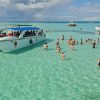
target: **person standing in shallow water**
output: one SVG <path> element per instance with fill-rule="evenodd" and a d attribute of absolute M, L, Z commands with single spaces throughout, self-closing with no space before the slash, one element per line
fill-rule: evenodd
<path fill-rule="evenodd" d="M 94 40 L 92 47 L 95 48 L 96 46 L 96 41 Z"/>
<path fill-rule="evenodd" d="M 61 49 L 60 47 L 59 44 L 56 48 L 56 50 L 59 54 Z"/>
<path fill-rule="evenodd" d="M 80 44 L 83 44 L 82 39 L 81 37 L 81 41 Z"/>
<path fill-rule="evenodd" d="M 100 42 L 98 37 L 98 44 Z"/>
<path fill-rule="evenodd" d="M 56 43 L 56 47 L 59 46 L 59 38 L 58 38 Z"/>
<path fill-rule="evenodd" d="M 66 59 L 65 58 L 64 52 L 61 53 L 62 60 Z"/>
<path fill-rule="evenodd" d="M 47 50 L 48 48 L 48 44 L 46 42 L 43 46 L 43 48 Z"/>
<path fill-rule="evenodd" d="M 98 60 L 98 66 L 100 66 L 100 57 Z"/>
<path fill-rule="evenodd" d="M 64 35 L 62 35 L 61 40 L 64 40 Z"/>

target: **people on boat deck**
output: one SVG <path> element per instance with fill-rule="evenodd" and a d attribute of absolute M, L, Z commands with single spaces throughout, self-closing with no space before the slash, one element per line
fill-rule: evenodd
<path fill-rule="evenodd" d="M 62 35 L 61 40 L 64 40 L 64 35 Z"/>
<path fill-rule="evenodd" d="M 100 57 L 98 60 L 98 64 L 100 67 Z"/>
<path fill-rule="evenodd" d="M 48 44 L 46 42 L 43 46 L 43 48 L 47 50 L 48 48 Z"/>
<path fill-rule="evenodd" d="M 95 48 L 96 46 L 96 41 L 94 40 L 92 47 Z"/>
<path fill-rule="evenodd" d="M 6 35 L 9 36 L 13 36 L 13 32 L 10 32 Z"/>
<path fill-rule="evenodd" d="M 4 32 L 5 33 L 1 33 L 0 36 L 0 37 L 4 37 L 8 35 Z"/>
<path fill-rule="evenodd" d="M 61 53 L 62 60 L 66 59 L 65 58 L 64 52 Z"/>

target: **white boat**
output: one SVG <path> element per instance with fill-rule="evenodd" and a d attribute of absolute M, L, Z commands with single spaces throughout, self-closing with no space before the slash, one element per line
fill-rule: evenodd
<path fill-rule="evenodd" d="M 74 23 L 69 23 L 68 26 L 73 27 L 78 26 Z"/>
<path fill-rule="evenodd" d="M 100 26 L 97 26 L 94 28 L 98 31 L 100 31 Z"/>
<path fill-rule="evenodd" d="M 78 26 L 72 21 L 68 24 L 67 25 L 67 26 L 72 27 Z"/>
<path fill-rule="evenodd" d="M 96 31 L 96 35 L 97 33 L 100 37 L 100 26 L 97 26 L 95 27 Z"/>
<path fill-rule="evenodd" d="M 3 31 L 0 35 L 0 50 L 4 52 L 8 52 L 20 49 L 25 47 L 30 46 L 36 43 L 38 43 L 46 39 L 46 36 L 42 29 L 36 27 L 32 27 L 33 26 L 29 27 L 20 27 L 8 28 Z"/>

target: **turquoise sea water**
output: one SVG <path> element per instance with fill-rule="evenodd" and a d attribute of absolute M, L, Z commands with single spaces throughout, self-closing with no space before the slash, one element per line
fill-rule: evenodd
<path fill-rule="evenodd" d="M 94 34 L 95 32 L 95 26 L 96 26 L 100 25 L 100 23 L 77 23 L 77 27 L 73 28 L 66 27 L 66 23 L 31 23 L 35 26 L 37 26 L 43 28 L 44 30 L 48 30 L 47 34 L 46 32 L 48 45 L 49 47 L 47 51 L 44 50 L 42 46 L 43 46 L 44 42 L 38 44 L 34 46 L 25 48 L 20 50 L 9 53 L 6 53 L 0 52 L 0 100 L 100 100 L 100 69 L 97 64 L 97 61 L 100 56 L 100 42 L 98 45 L 98 42 L 95 49 L 91 48 L 93 46 L 88 43 L 84 43 L 83 45 L 77 44 L 79 45 L 75 45 L 75 49 L 71 50 L 66 43 L 66 40 L 72 35 L 76 40 L 80 41 L 81 37 L 85 42 L 85 39 L 91 38 L 97 40 L 98 36 L 100 38 L 98 35 Z M 56 52 L 55 46 L 57 38 L 59 38 L 63 33 L 65 36 L 65 40 L 63 41 L 60 40 L 60 43 L 62 50 L 65 54 L 65 60 L 63 61 L 62 62 L 61 55 L 57 53 Z M 1 23 L 0 25 L 1 27 L 5 25 L 6 24 L 17 24 L 15 23 Z M 16 23 L 19 24 L 26 24 L 24 23 Z M 80 30 L 81 27 L 81 32 Z"/>

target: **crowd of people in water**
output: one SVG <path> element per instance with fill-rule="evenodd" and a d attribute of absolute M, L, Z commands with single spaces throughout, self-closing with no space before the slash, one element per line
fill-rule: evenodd
<path fill-rule="evenodd" d="M 100 39 L 99 38 L 96 40 L 91 39 L 93 38 L 89 38 L 84 41 L 83 40 L 81 37 L 80 41 L 78 41 L 74 38 L 72 37 L 74 36 L 70 36 L 70 37 L 66 42 L 68 46 L 69 44 L 69 47 L 73 50 L 74 50 L 74 46 L 78 44 L 82 44 L 80 45 L 87 43 L 93 45 L 90 47 L 95 48 L 96 48 L 96 44 L 99 43 L 100 43 Z M 65 55 L 64 52 L 61 52 L 60 41 L 61 40 L 63 41 L 64 39 L 64 35 L 61 35 L 61 39 L 60 38 L 57 39 L 56 44 L 56 51 L 57 53 L 61 53 L 61 57 L 63 61 L 65 59 Z M 46 42 L 43 47 L 45 47 L 43 48 L 47 50 L 48 49 L 48 45 Z M 98 64 L 100 67 L 100 57 L 98 60 Z"/>

